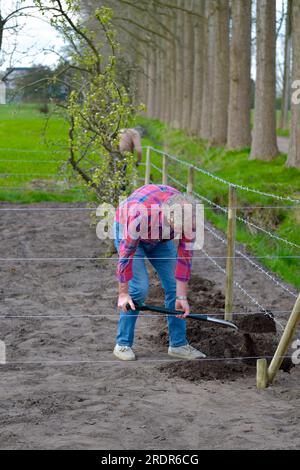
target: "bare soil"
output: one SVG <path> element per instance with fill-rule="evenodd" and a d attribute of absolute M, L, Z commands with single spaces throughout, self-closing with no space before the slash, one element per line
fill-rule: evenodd
<path fill-rule="evenodd" d="M 104 258 L 109 246 L 97 240 L 94 228 L 90 227 L 90 217 L 88 211 L 14 212 L 0 212 L 1 227 L 0 262 L 0 339 L 6 343 L 7 364 L 0 366 L 0 449 L 296 449 L 300 447 L 299 426 L 300 412 L 299 365 L 287 372 L 280 371 L 274 384 L 265 391 L 257 391 L 255 385 L 255 363 L 248 356 L 272 355 L 281 332 L 278 322 L 284 326 L 295 300 L 242 260 L 236 261 L 236 279 L 267 309 L 274 314 L 276 322 L 260 313 L 258 307 L 240 292 L 235 291 L 234 320 L 239 326 L 239 333 L 192 320 L 188 324 L 189 341 L 208 355 L 208 361 L 187 362 L 172 360 L 167 356 L 167 333 L 163 317 L 142 314 L 137 323 L 135 349 L 139 360 L 132 363 L 121 363 L 112 356 L 118 318 L 116 307 L 117 286 L 115 277 L 116 257 Z M 224 307 L 224 274 L 200 253 L 195 253 L 191 286 L 192 311 L 221 315 Z M 204 249 L 224 267 L 224 247 L 218 245 L 207 232 Z M 163 294 L 153 273 L 149 302 L 161 304 Z M 46 258 L 51 260 L 14 261 L 15 258 Z M 55 204 L 38 204 L 29 208 L 49 208 Z M 2 203 L 0 208 L 14 208 L 19 207 Z M 97 261 L 71 259 L 97 257 Z M 59 205 L 74 208 L 80 205 Z"/>

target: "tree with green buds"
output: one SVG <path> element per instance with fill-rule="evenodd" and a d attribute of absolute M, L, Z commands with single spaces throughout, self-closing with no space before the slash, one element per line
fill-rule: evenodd
<path fill-rule="evenodd" d="M 135 171 L 134 158 L 131 154 L 121 154 L 119 150 L 119 133 L 120 129 L 129 127 L 132 120 L 137 111 L 141 110 L 142 106 L 134 106 L 125 87 L 118 81 L 117 68 L 117 56 L 119 45 L 115 37 L 115 33 L 111 26 L 113 11 L 109 8 L 103 7 L 96 9 L 93 16 L 99 24 L 102 33 L 100 37 L 86 27 L 81 14 L 80 3 L 76 0 L 68 0 L 63 3 L 59 0 L 35 0 L 36 5 L 45 16 L 49 15 L 51 24 L 61 32 L 71 46 L 70 57 L 65 61 L 65 65 L 56 76 L 51 79 L 56 84 L 60 82 L 68 89 L 68 99 L 63 105 L 69 124 L 69 162 L 77 173 L 92 190 L 96 191 L 99 201 L 117 204 L 121 195 L 132 191 Z M 64 79 L 67 75 L 69 80 Z"/>

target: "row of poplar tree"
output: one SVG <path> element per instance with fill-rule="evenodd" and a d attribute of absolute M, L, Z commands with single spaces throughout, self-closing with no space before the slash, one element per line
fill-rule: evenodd
<path fill-rule="evenodd" d="M 270 160 L 278 156 L 276 106 L 276 59 L 277 31 L 276 0 L 110 0 L 103 3 L 115 10 L 114 21 L 122 47 L 121 53 L 124 60 L 124 73 L 132 84 L 132 76 L 135 80 L 136 100 L 146 104 L 148 116 L 162 120 L 174 128 L 183 129 L 206 140 L 213 146 L 226 146 L 230 149 L 241 149 L 251 147 L 250 159 Z M 300 167 L 300 101 L 298 92 L 300 76 L 300 0 L 287 0 L 285 13 L 286 35 L 283 98 L 283 112 L 287 110 L 287 104 L 292 95 L 288 166 Z M 95 5 L 95 1 L 89 0 L 84 2 L 87 9 Z M 255 85 L 255 104 L 253 113 L 253 89 Z M 255 77 L 254 84 L 251 75 Z"/>

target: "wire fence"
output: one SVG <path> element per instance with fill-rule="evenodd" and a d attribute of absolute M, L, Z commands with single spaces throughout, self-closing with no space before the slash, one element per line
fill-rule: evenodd
<path fill-rule="evenodd" d="M 49 164 L 66 163 L 66 160 L 54 160 L 56 159 L 48 160 L 41 160 L 35 159 L 37 160 L 19 159 L 0 159 L 0 164 L 1 162 L 6 163 L 24 163 L 45 164 Z"/>
<path fill-rule="evenodd" d="M 265 192 L 230 182 L 216 175 L 160 150 L 148 147 L 154 152 L 167 157 L 167 158 L 212 178 L 221 184 L 234 187 L 241 190 L 251 192 L 266 197 L 295 204 L 287 206 L 251 206 L 235 207 L 235 209 L 247 210 L 254 209 L 299 209 L 300 200 Z M 261 266 L 254 261 L 258 259 L 267 259 L 288 258 L 300 259 L 300 255 L 295 255 L 280 256 L 268 255 L 257 257 L 252 257 L 235 248 L 234 259 L 240 259 L 245 261 L 254 269 L 259 272 L 275 285 L 293 298 L 297 298 L 297 294 Z M 0 262 L 68 262 L 79 261 L 118 260 L 118 257 L 29 257 L 25 258 L 17 257 L 0 258 Z M 281 314 L 290 312 L 285 310 L 270 311 L 257 300 L 254 295 L 250 293 L 238 281 L 234 280 L 234 284 L 255 306 L 257 310 L 249 312 L 232 312 L 233 315 L 263 314 L 271 318 L 283 330 L 284 326 L 273 314 Z M 0 315 L 0 320 L 19 319 L 74 319 L 114 317 L 114 315 L 62 315 L 8 315 Z M 4 365 L 18 365 L 33 364 L 52 365 L 116 363 L 116 360 L 105 360 L 93 361 L 89 360 L 79 361 L 21 361 L 9 362 Z M 12 208 L 0 207 L 0 212 L 19 211 L 23 212 L 50 211 L 93 211 L 97 207 L 70 207 Z M 259 231 L 270 237 L 295 248 L 300 248 L 300 245 L 283 238 L 257 225 L 250 220 L 237 216 L 238 221 Z M 206 209 L 216 209 L 228 216 L 229 209 L 220 205 L 205 196 L 193 191 L 194 196 L 207 203 Z M 197 259 L 207 259 L 226 276 L 226 271 L 216 260 L 228 259 L 228 256 L 213 256 L 202 249 L 203 255 L 193 257 Z M 260 359 L 262 356 L 253 356 L 249 357 L 219 358 L 207 358 L 202 361 L 222 361 L 228 362 Z M 65 163 L 65 160 L 16 160 L 0 159 L 0 162 L 47 163 Z M 210 234 L 223 245 L 227 245 L 228 241 L 216 232 L 212 227 L 205 225 Z M 168 173 L 167 177 L 180 188 L 186 189 L 186 185 Z M 167 358 L 142 361 L 146 363 L 161 362 L 170 362 Z M 150 166 L 163 175 L 163 170 L 152 162 Z M 136 315 L 140 317 L 157 318 L 157 315 L 147 314 Z M 31 190 L 31 188 L 16 188 L 10 187 L 9 190 Z M 13 173 L 7 173 L 1 175 L 22 176 L 27 175 Z M 214 312 L 213 316 L 223 316 L 223 313 Z M 69 190 L 83 191 L 77 188 L 66 188 Z M 18 149 L 2 149 L 0 151 L 9 151 Z M 28 152 L 32 151 L 23 149 L 19 151 Z M 39 176 L 36 174 L 28 174 L 28 176 Z M 271 359 L 271 356 L 263 356 L 267 359 Z M 40 152 L 38 149 L 32 152 Z M 282 358 L 289 358 L 288 355 Z M 47 175 L 38 175 L 42 177 Z"/>
<path fill-rule="evenodd" d="M 277 200 L 291 202 L 297 205 L 281 206 L 261 206 L 261 208 L 268 209 L 278 209 L 282 208 L 289 209 L 299 208 L 300 200 L 292 198 L 269 193 L 230 182 L 210 172 L 178 158 L 166 152 L 150 147 L 148 152 L 152 151 L 188 168 L 201 173 L 215 180 L 224 185 L 257 194 L 264 197 L 273 198 Z M 293 292 L 289 287 L 285 285 L 279 280 L 256 262 L 255 260 L 262 257 L 252 257 L 242 252 L 234 246 L 234 259 L 243 259 L 254 269 L 259 272 L 275 285 L 294 299 L 298 297 L 297 293 Z M 276 234 L 260 226 L 248 219 L 235 214 L 236 220 L 258 231 L 271 238 L 294 248 L 300 249 L 300 245 Z M 273 318 L 273 315 L 251 294 L 238 282 L 234 279 L 233 284 L 265 315 Z M 218 210 L 228 217 L 229 214 L 229 208 L 224 207 L 192 189 L 191 193 L 198 200 L 208 204 L 214 210 Z M 206 258 L 227 277 L 227 271 L 216 261 L 218 257 L 212 256 L 202 249 L 202 251 Z M 221 236 L 212 228 L 205 223 L 205 228 L 213 237 L 224 245 L 228 247 L 228 240 Z M 167 172 L 164 178 L 173 182 L 179 188 L 187 192 L 188 186 Z M 163 172 L 156 164 L 155 166 L 149 157 L 149 164 L 155 169 L 159 169 L 161 174 Z M 250 207 L 240 207 L 236 206 L 230 208 L 236 210 L 250 209 Z M 281 329 L 284 329 L 283 325 L 277 319 L 273 319 Z M 259 209 L 253 205 L 252 209 Z M 281 258 L 281 256 L 275 256 L 274 258 Z M 297 254 L 294 259 L 298 258 Z M 228 254 L 226 258 L 228 261 Z"/>
<path fill-rule="evenodd" d="M 23 365 L 40 366 L 57 366 L 80 365 L 115 364 L 122 365 L 120 366 L 124 367 L 124 362 L 121 363 L 118 359 L 97 360 L 93 360 L 87 359 L 85 360 L 62 360 L 54 361 L 56 360 L 40 361 L 11 361 L 4 363 L 0 363 L 0 367 L 4 368 L 8 366 L 19 366 Z M 214 362 L 224 362 L 226 363 L 237 362 L 254 361 L 258 359 L 264 359 L 271 360 L 273 356 L 242 356 L 240 357 L 234 357 L 230 358 L 220 357 L 215 357 L 201 358 L 197 359 L 197 363 Z M 181 361 L 178 359 L 171 359 L 163 358 L 159 359 L 157 358 L 155 359 L 139 359 L 138 364 L 147 364 L 166 363 L 168 364 Z M 136 367 L 135 361 L 127 361 L 127 367 Z M 281 356 L 281 360 L 288 359 L 292 359 L 292 356 Z"/>
<path fill-rule="evenodd" d="M 22 153 L 39 154 L 43 153 L 52 154 L 57 154 L 62 153 L 68 151 L 68 147 L 64 147 L 66 148 L 56 149 L 50 149 L 52 148 L 46 149 L 28 149 L 8 148 L 0 148 L 0 153 L 1 151 L 10 152 Z"/>
<path fill-rule="evenodd" d="M 298 298 L 297 294 L 293 293 L 288 287 L 283 284 L 263 268 L 253 261 L 253 258 L 241 252 L 241 251 L 237 249 L 235 250 L 239 257 L 234 256 L 236 260 L 240 257 L 245 260 L 250 264 L 257 270 L 263 274 L 275 284 L 290 295 L 295 298 Z M 227 246 L 227 240 L 219 235 L 214 229 L 205 224 L 205 229 L 209 231 L 214 237 L 222 243 Z"/>
<path fill-rule="evenodd" d="M 152 151 L 159 154 L 164 155 L 173 161 L 179 163 L 184 166 L 193 168 L 197 172 L 199 172 L 223 184 L 228 186 L 232 186 L 243 191 L 255 193 L 262 196 L 275 199 L 282 201 L 294 202 L 295 203 L 300 204 L 300 199 L 296 199 L 286 196 L 281 196 L 276 194 L 264 192 L 259 190 L 231 182 L 224 179 L 204 169 L 189 163 L 174 156 L 166 152 L 156 149 L 152 147 L 149 147 Z"/>

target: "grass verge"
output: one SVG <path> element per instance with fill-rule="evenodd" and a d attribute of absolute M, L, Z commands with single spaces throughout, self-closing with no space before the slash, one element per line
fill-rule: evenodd
<path fill-rule="evenodd" d="M 144 145 L 150 145 L 165 150 L 181 159 L 204 168 L 233 183 L 275 194 L 300 199 L 300 170 L 285 167 L 286 156 L 282 155 L 270 162 L 256 161 L 248 161 L 249 149 L 234 152 L 221 148 L 208 148 L 204 142 L 196 138 L 188 136 L 185 132 L 169 128 L 159 121 L 141 117 L 137 120 L 147 131 L 147 136 L 144 140 Z M 284 238 L 300 246 L 300 205 L 280 201 L 248 192 L 238 190 L 238 217 L 247 218 L 257 225 L 280 237 Z M 237 240 L 245 245 L 254 256 L 261 257 L 269 256 L 273 258 L 261 258 L 262 263 L 270 270 L 278 274 L 282 279 L 300 289 L 300 260 L 295 257 L 300 255 L 300 250 L 283 242 L 274 239 L 242 222 L 237 222 Z M 228 192 L 228 187 L 200 173 L 196 173 L 194 190 L 214 202 L 227 208 Z M 226 231 L 227 220 L 221 211 L 215 210 L 206 204 L 206 218 L 221 230 Z M 187 180 L 187 168 L 176 163 L 170 161 L 169 168 L 170 175 L 185 185 Z M 152 160 L 155 165 L 162 168 L 162 156 L 153 153 Z M 161 175 L 157 170 L 151 169 L 152 177 L 155 182 L 161 181 Z M 170 180 L 170 184 L 177 185 Z"/>

